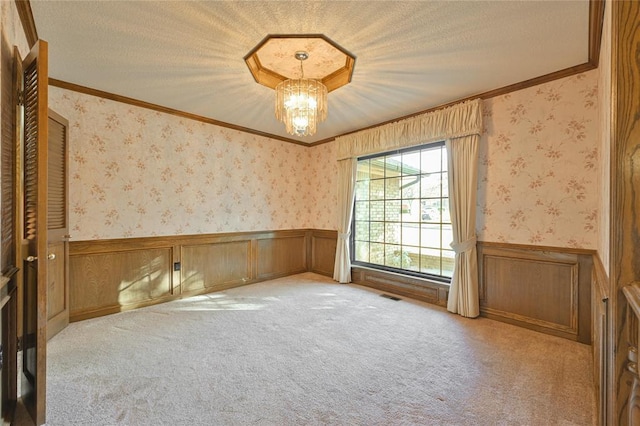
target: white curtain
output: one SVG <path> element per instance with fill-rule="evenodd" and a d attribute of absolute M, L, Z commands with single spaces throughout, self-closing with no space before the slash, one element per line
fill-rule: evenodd
<path fill-rule="evenodd" d="M 447 140 L 446 145 L 448 161 L 449 201 L 453 235 L 453 241 L 451 245 L 455 253 L 455 264 L 449 292 L 447 309 L 452 312 L 467 317 L 478 317 L 479 311 L 478 276 L 475 225 L 476 215 L 478 152 L 479 135 L 470 135 L 465 137 Z"/>
<path fill-rule="evenodd" d="M 347 283 L 350 277 L 349 238 L 354 199 L 355 171 L 358 157 L 442 140 L 446 140 L 449 160 L 449 182 L 450 204 L 454 240 L 452 247 L 455 252 L 455 263 L 448 303 L 448 310 L 472 317 L 479 315 L 478 286 L 475 232 L 475 216 L 477 172 L 477 152 L 479 137 L 482 131 L 482 103 L 479 98 L 417 116 L 336 138 L 339 167 L 339 185 L 338 208 L 340 217 L 334 274 L 334 280 Z"/>
<path fill-rule="evenodd" d="M 351 282 L 351 268 L 349 244 L 350 228 L 352 220 L 352 215 L 355 196 L 355 185 L 357 165 L 357 157 L 340 160 L 338 164 L 338 240 L 337 245 L 333 279 L 341 283 L 347 283 Z"/>

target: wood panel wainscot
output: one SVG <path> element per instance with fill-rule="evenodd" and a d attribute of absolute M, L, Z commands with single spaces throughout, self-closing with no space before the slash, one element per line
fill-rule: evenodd
<path fill-rule="evenodd" d="M 480 309 L 483 316 L 585 343 L 591 343 L 591 296 L 593 257 L 593 251 L 492 243 L 478 243 Z"/>
<path fill-rule="evenodd" d="M 123 250 L 103 253 L 75 254 L 70 256 L 70 321 L 121 311 L 120 307 L 133 307 L 142 306 L 166 297 L 172 295 L 171 265 L 172 248 L 151 248 L 136 250 Z"/>
<path fill-rule="evenodd" d="M 318 230 L 314 230 L 311 236 L 310 255 L 311 262 L 310 271 L 327 276 L 333 276 L 337 242 L 337 233 L 334 231 Z"/>
<path fill-rule="evenodd" d="M 290 275 L 307 271 L 307 246 L 310 242 L 307 235 L 268 235 L 264 237 L 257 238 L 257 249 L 256 253 L 257 263 L 257 278 L 261 280 L 265 280 L 274 278 L 285 275 Z"/>
<path fill-rule="evenodd" d="M 181 290 L 182 294 L 191 293 L 199 293 L 204 290 L 214 291 L 244 284 L 251 280 L 251 266 L 250 262 L 251 240 L 244 240 L 221 243 L 210 243 L 181 246 Z"/>
<path fill-rule="evenodd" d="M 293 230 L 136 238 L 70 242 L 70 321 L 76 321 L 167 301 L 177 298 L 221 290 L 274 278 L 310 271 L 332 276 L 337 236 L 336 231 L 303 229 Z"/>
<path fill-rule="evenodd" d="M 448 296 L 449 284 L 423 278 L 399 274 L 391 272 L 374 269 L 358 266 L 352 266 L 352 279 L 353 283 L 373 288 L 381 291 L 388 292 L 407 297 L 442 306 L 446 306 Z"/>

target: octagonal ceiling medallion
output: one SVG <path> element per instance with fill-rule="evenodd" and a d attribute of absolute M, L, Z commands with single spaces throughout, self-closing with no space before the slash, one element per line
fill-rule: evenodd
<path fill-rule="evenodd" d="M 300 61 L 295 58 L 295 53 L 299 51 L 308 52 L 309 56 L 304 62 L 304 77 L 322 82 L 330 92 L 349 83 L 352 76 L 355 61 L 355 57 L 324 35 L 306 34 L 308 35 L 268 35 L 243 58 L 256 82 L 273 89 L 282 81 L 302 78 Z"/>

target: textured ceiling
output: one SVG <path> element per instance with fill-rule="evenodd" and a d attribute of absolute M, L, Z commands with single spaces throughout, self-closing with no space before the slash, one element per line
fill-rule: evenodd
<path fill-rule="evenodd" d="M 39 37 L 49 42 L 49 73 L 52 78 L 194 114 L 281 137 L 291 138 L 274 116 L 274 91 L 255 82 L 242 58 L 268 34 L 323 34 L 357 57 L 351 83 L 329 93 L 327 120 L 319 125 L 318 134 L 299 140 L 310 143 L 394 119 L 453 101 L 588 62 L 589 0 L 569 1 L 188 1 L 30 1 Z"/>

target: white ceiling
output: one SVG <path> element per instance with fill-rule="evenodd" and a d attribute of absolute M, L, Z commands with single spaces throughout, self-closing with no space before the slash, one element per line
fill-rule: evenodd
<path fill-rule="evenodd" d="M 190 113 L 266 133 L 311 143 L 401 117 L 453 101 L 588 62 L 589 1 L 264 1 L 58 1 L 30 0 L 39 38 L 49 41 L 49 74 L 52 78 Z M 323 34 L 357 57 L 351 83 L 328 94 L 328 119 L 320 124 L 317 135 L 301 139 L 288 135 L 274 116 L 274 91 L 255 82 L 242 58 L 268 34 Z"/>

